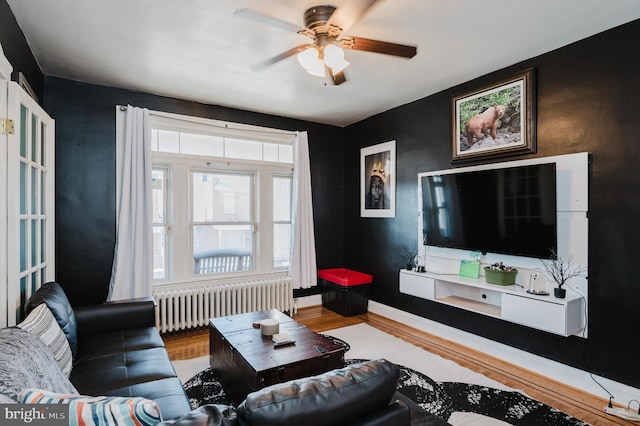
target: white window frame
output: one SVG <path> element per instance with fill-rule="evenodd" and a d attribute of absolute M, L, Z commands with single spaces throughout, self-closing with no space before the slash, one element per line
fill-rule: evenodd
<path fill-rule="evenodd" d="M 293 213 L 290 209 L 289 221 L 277 220 L 273 219 L 271 227 L 273 233 L 276 224 L 289 224 L 290 228 L 290 236 L 294 235 L 293 234 L 293 230 L 291 227 L 293 223 Z M 290 189 L 293 190 L 293 175 L 289 174 L 273 173 L 271 177 L 271 183 L 276 178 L 287 178 L 291 181 L 290 185 Z M 272 260 L 272 267 L 274 267 L 275 261 L 275 253 L 273 253 Z M 291 202 L 293 201 L 292 194 L 290 194 L 290 198 Z M 279 269 L 288 269 L 288 267 L 276 268 Z M 274 245 L 273 238 L 272 241 L 272 249 Z M 273 209 L 271 209 L 271 210 L 273 214 Z M 291 259 L 288 260 L 291 261 Z"/>
<path fill-rule="evenodd" d="M 257 208 L 259 200 L 257 189 L 257 184 L 259 172 L 255 170 L 251 167 L 239 169 L 237 167 L 233 169 L 228 168 L 224 169 L 214 166 L 206 168 L 195 166 L 191 166 L 188 171 L 189 191 L 189 207 L 193 206 L 194 197 L 192 179 L 194 173 L 212 173 L 234 175 L 244 175 L 250 177 L 251 193 L 251 207 L 250 216 L 248 222 L 240 222 L 236 223 L 230 222 L 224 222 L 216 220 L 207 223 L 197 222 L 198 226 L 207 224 L 224 226 L 229 225 L 248 225 L 253 228 L 252 245 L 251 249 L 252 255 L 252 270 L 231 274 L 234 275 L 242 275 L 249 274 L 256 269 L 256 261 L 257 243 L 256 238 L 259 233 L 256 232 L 259 212 Z M 193 229 L 196 224 L 192 218 L 193 211 L 191 207 L 187 213 L 188 217 L 186 219 L 189 225 L 189 231 L 190 241 L 189 248 L 192 249 L 194 245 L 193 236 Z"/>
<path fill-rule="evenodd" d="M 168 233 L 166 248 L 166 279 L 153 281 L 155 286 L 168 285 L 182 285 L 186 283 L 202 282 L 233 281 L 246 278 L 257 279 L 275 275 L 286 275 L 286 268 L 274 268 L 273 235 L 273 207 L 272 180 L 274 176 L 293 177 L 293 164 L 258 161 L 168 153 L 153 151 L 152 155 L 153 169 L 160 168 L 167 170 L 166 190 Z M 252 220 L 254 224 L 253 270 L 229 273 L 206 275 L 196 275 L 193 271 L 192 241 L 193 235 L 191 206 L 193 198 L 191 180 L 192 172 L 202 171 L 228 173 L 233 172 L 253 174 Z M 211 135 L 289 145 L 293 144 L 295 133 L 280 130 L 180 115 L 150 111 L 151 129 L 159 129 Z M 181 209 L 174 206 L 187 206 Z"/>
<path fill-rule="evenodd" d="M 172 214 L 170 207 L 171 203 L 171 192 L 167 190 L 168 186 L 171 185 L 172 180 L 170 167 L 165 165 L 158 165 L 153 166 L 154 171 L 158 170 L 163 172 L 165 180 L 163 186 L 163 209 L 165 216 L 162 222 L 153 222 L 154 227 L 162 225 L 165 229 L 164 243 L 165 245 L 165 278 L 156 281 L 168 281 L 169 267 L 167 260 L 173 257 L 172 248 L 170 243 L 169 234 L 171 232 Z M 155 260 L 155 251 L 154 253 L 154 262 Z"/>

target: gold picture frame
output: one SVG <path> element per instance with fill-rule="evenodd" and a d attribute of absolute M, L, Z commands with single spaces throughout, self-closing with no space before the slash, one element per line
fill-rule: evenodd
<path fill-rule="evenodd" d="M 534 69 L 530 68 L 494 83 L 452 97 L 452 132 L 451 161 L 453 162 L 518 154 L 536 153 L 536 131 L 535 74 Z"/>

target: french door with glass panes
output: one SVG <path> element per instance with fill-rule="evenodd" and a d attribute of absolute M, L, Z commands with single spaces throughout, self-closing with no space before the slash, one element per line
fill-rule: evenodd
<path fill-rule="evenodd" d="M 15 82 L 0 79 L 0 162 L 0 235 L 5 236 L 0 252 L 0 327 L 14 325 L 22 320 L 24 303 L 32 293 L 44 283 L 55 278 L 54 239 L 54 145 L 55 123 L 36 102 Z"/>

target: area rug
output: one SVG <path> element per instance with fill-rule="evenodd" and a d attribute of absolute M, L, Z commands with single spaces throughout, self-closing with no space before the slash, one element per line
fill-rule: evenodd
<path fill-rule="evenodd" d="M 488 378 L 365 324 L 351 326 L 328 331 L 327 335 L 335 338 L 336 342 L 348 342 L 350 346 L 345 363 L 349 364 L 369 359 L 384 358 L 399 365 L 402 371 L 397 390 L 429 412 L 438 416 L 455 426 L 472 425 L 476 426 L 519 425 L 585 425 L 587 424 Z M 208 365 L 206 356 L 200 365 L 202 371 L 184 382 L 184 388 L 194 408 L 206 403 L 230 404 L 218 379 Z M 175 367 L 181 378 L 188 369 L 186 363 Z M 188 367 L 193 370 L 201 360 Z"/>

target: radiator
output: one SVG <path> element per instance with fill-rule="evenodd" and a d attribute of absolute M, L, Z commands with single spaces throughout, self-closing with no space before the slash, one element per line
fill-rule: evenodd
<path fill-rule="evenodd" d="M 161 333 L 205 326 L 210 318 L 232 315 L 268 309 L 276 309 L 282 311 L 291 311 L 293 303 L 292 279 L 287 277 L 263 280 L 222 284 L 218 284 L 206 287 L 185 288 L 155 291 L 153 295 L 157 303 L 156 314 L 156 326 Z"/>

